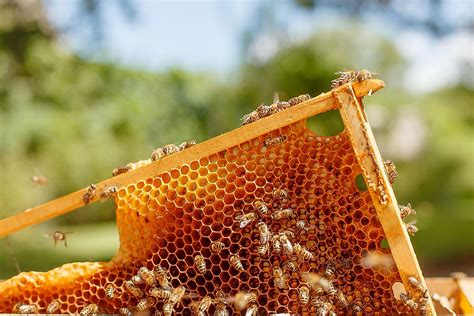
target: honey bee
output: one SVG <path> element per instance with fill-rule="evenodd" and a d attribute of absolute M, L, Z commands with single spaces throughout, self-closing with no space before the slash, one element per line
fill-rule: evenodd
<path fill-rule="evenodd" d="M 266 117 L 272 114 L 272 107 L 270 106 L 268 106 L 262 103 L 261 105 L 257 107 L 257 109 L 253 112 L 256 112 L 258 116 L 259 119 L 262 118 Z"/>
<path fill-rule="evenodd" d="M 260 235 L 260 243 L 263 244 L 268 244 L 271 237 L 271 234 L 266 224 L 262 222 L 260 222 L 256 225 Z"/>
<path fill-rule="evenodd" d="M 400 216 L 402 219 L 402 220 L 406 218 L 408 216 L 412 215 L 416 215 L 416 211 L 412 208 L 410 203 L 409 202 L 406 206 L 400 205 L 399 204 L 400 212 Z"/>
<path fill-rule="evenodd" d="M 229 311 L 227 309 L 226 304 L 222 302 L 218 302 L 215 307 L 215 311 L 214 316 L 229 316 Z"/>
<path fill-rule="evenodd" d="M 356 81 L 358 81 L 358 82 L 370 79 L 376 74 L 370 71 L 365 69 L 363 69 L 361 70 L 356 72 Z"/>
<path fill-rule="evenodd" d="M 296 226 L 298 229 L 307 231 L 308 230 L 308 226 L 306 222 L 307 221 L 302 220 L 298 220 L 296 223 Z"/>
<path fill-rule="evenodd" d="M 334 89 L 347 83 L 349 83 L 358 82 L 370 79 L 375 74 L 367 70 L 363 69 L 359 71 L 350 70 L 348 71 L 337 72 L 336 74 L 340 75 L 340 77 L 331 81 L 331 89 Z"/>
<path fill-rule="evenodd" d="M 159 147 L 153 151 L 151 155 L 151 159 L 152 161 L 156 161 L 165 157 L 166 155 L 164 150 L 162 149 L 164 148 Z"/>
<path fill-rule="evenodd" d="M 321 316 L 327 316 L 338 315 L 331 309 L 333 309 L 333 305 L 329 302 L 327 301 L 325 301 L 320 304 L 319 305 L 316 310 L 316 315 Z"/>
<path fill-rule="evenodd" d="M 388 160 L 387 159 L 384 163 L 385 170 L 388 177 L 390 183 L 392 184 L 394 183 L 398 176 L 398 172 L 396 171 L 396 167 L 394 163 L 392 161 Z"/>
<path fill-rule="evenodd" d="M 244 115 L 241 120 L 242 121 L 242 125 L 246 125 L 254 122 L 261 118 L 260 117 L 257 111 L 252 111 L 251 113 L 247 114 Z"/>
<path fill-rule="evenodd" d="M 335 277 L 337 273 L 337 271 L 334 262 L 330 261 L 327 265 L 325 270 L 324 272 L 324 276 L 329 280 L 333 280 Z"/>
<path fill-rule="evenodd" d="M 45 234 L 45 237 L 50 237 L 52 236 L 54 241 L 54 247 L 56 247 L 57 243 L 57 242 L 64 241 L 64 243 L 65 247 L 69 247 L 67 245 L 67 237 L 66 239 L 67 234 L 71 234 L 73 232 L 66 232 L 56 231 L 51 235 L 47 234 Z"/>
<path fill-rule="evenodd" d="M 282 234 L 289 238 L 290 239 L 296 238 L 295 237 L 295 233 L 291 230 L 283 230 L 285 231 L 281 231 L 280 234 Z"/>
<path fill-rule="evenodd" d="M 348 308 L 349 304 L 349 303 L 346 297 L 342 291 L 338 290 L 335 296 L 335 299 L 338 305 L 344 308 Z"/>
<path fill-rule="evenodd" d="M 290 104 L 287 102 L 283 101 L 279 101 L 273 104 L 272 104 L 271 108 L 272 114 L 274 114 L 286 109 L 290 107 Z"/>
<path fill-rule="evenodd" d="M 312 97 L 308 94 L 303 94 L 296 97 L 294 97 L 288 100 L 288 103 L 291 105 L 289 106 L 294 106 L 305 101 L 309 100 Z"/>
<path fill-rule="evenodd" d="M 315 259 L 315 258 L 314 254 L 313 254 L 304 247 L 297 243 L 296 242 L 293 246 L 294 251 L 297 256 L 300 260 L 306 260 L 311 261 Z"/>
<path fill-rule="evenodd" d="M 127 172 L 131 170 L 131 167 L 129 165 L 125 165 L 117 168 L 113 169 L 112 174 L 112 176 L 116 176 Z"/>
<path fill-rule="evenodd" d="M 257 219 L 257 217 L 256 213 L 246 213 L 248 214 L 238 215 L 237 214 L 236 219 L 239 223 L 240 228 L 243 228 L 249 224 L 253 221 Z"/>
<path fill-rule="evenodd" d="M 245 309 L 248 305 L 256 302 L 257 300 L 257 293 L 255 292 L 251 292 L 239 291 L 234 297 L 229 300 L 234 302 L 234 306 L 237 311 L 241 311 Z"/>
<path fill-rule="evenodd" d="M 281 243 L 282 247 L 284 253 L 289 255 L 293 253 L 293 246 L 287 236 L 286 234 L 280 233 L 279 235 L 279 239 Z"/>
<path fill-rule="evenodd" d="M 142 299 L 138 302 L 137 307 L 136 305 L 137 310 L 142 311 L 148 310 L 149 308 L 153 307 L 155 303 L 155 299 L 151 297 L 146 297 L 148 298 Z"/>
<path fill-rule="evenodd" d="M 47 185 L 48 183 L 48 178 L 47 178 L 44 176 L 38 175 L 34 175 L 36 176 L 32 176 L 31 179 L 32 182 L 38 185 Z"/>
<path fill-rule="evenodd" d="M 288 192 L 286 190 L 277 188 L 273 190 L 273 196 L 280 199 L 284 199 L 288 198 Z"/>
<path fill-rule="evenodd" d="M 294 261 L 288 261 L 284 263 L 284 267 L 289 271 L 294 272 L 298 270 L 298 264 Z"/>
<path fill-rule="evenodd" d="M 196 141 L 195 140 L 191 140 L 191 141 L 184 142 L 179 145 L 178 148 L 179 146 L 179 151 L 181 151 L 185 149 L 189 148 L 195 145 L 196 145 Z"/>
<path fill-rule="evenodd" d="M 164 146 L 163 145 L 162 149 L 166 156 L 168 156 L 172 154 L 176 153 L 180 151 L 180 149 L 177 145 L 173 144 L 168 144 Z"/>
<path fill-rule="evenodd" d="M 294 214 L 293 210 L 289 208 L 285 209 L 281 209 L 273 213 L 271 216 L 273 220 L 278 220 L 287 218 L 291 218 Z"/>
<path fill-rule="evenodd" d="M 268 253 L 269 249 L 269 243 L 264 243 L 266 244 L 259 244 L 257 248 L 257 251 L 259 255 L 263 257 L 264 256 Z"/>
<path fill-rule="evenodd" d="M 277 288 L 282 289 L 287 289 L 288 287 L 288 283 L 281 268 L 279 267 L 274 267 L 273 270 L 274 283 Z"/>
<path fill-rule="evenodd" d="M 206 263 L 204 257 L 201 255 L 196 255 L 194 258 L 194 262 L 198 271 L 202 274 L 206 273 Z"/>
<path fill-rule="evenodd" d="M 258 305 L 254 303 L 252 303 L 247 309 L 245 315 L 246 316 L 257 316 L 258 314 Z"/>
<path fill-rule="evenodd" d="M 135 285 L 139 285 L 145 283 L 144 279 L 142 279 L 139 275 L 135 275 L 129 280 Z"/>
<path fill-rule="evenodd" d="M 90 315 L 95 314 L 99 311 L 99 307 L 95 304 L 88 304 L 81 310 L 80 315 Z"/>
<path fill-rule="evenodd" d="M 36 313 L 38 312 L 38 308 L 36 305 L 32 304 L 24 304 L 20 302 L 13 307 L 13 311 L 16 313 L 23 314 L 31 314 Z"/>
<path fill-rule="evenodd" d="M 210 307 L 213 301 L 211 297 L 207 296 L 205 296 L 202 300 L 198 302 L 194 305 L 194 309 L 199 313 L 206 313 Z"/>
<path fill-rule="evenodd" d="M 224 249 L 225 248 L 225 244 L 223 242 L 219 241 L 212 243 L 211 246 L 211 250 L 216 253 L 218 253 Z"/>
<path fill-rule="evenodd" d="M 419 306 L 419 304 L 412 299 L 409 295 L 405 293 L 401 293 L 400 296 L 400 298 L 405 305 L 409 307 L 413 310 L 418 310 Z"/>
<path fill-rule="evenodd" d="M 332 283 L 332 282 L 323 277 L 318 274 L 310 272 L 307 272 L 302 274 L 302 278 L 304 282 L 308 283 L 311 288 L 315 289 L 319 287 L 320 287 L 326 292 L 330 295 L 334 295 L 337 293 L 337 289 L 335 287 Z"/>
<path fill-rule="evenodd" d="M 391 269 L 394 264 L 394 262 L 392 256 L 387 254 L 383 254 L 373 251 L 371 251 L 364 255 L 361 261 L 362 266 L 366 267 L 367 268 L 373 268 L 373 267 L 387 270 Z"/>
<path fill-rule="evenodd" d="M 139 298 L 141 298 L 144 294 L 144 292 L 140 289 L 131 281 L 125 281 L 124 284 L 124 286 L 128 292 L 129 292 L 133 295 Z"/>
<path fill-rule="evenodd" d="M 281 243 L 278 235 L 274 235 L 273 237 L 272 235 L 272 244 L 273 250 L 276 254 L 280 254 L 282 249 L 282 245 Z"/>
<path fill-rule="evenodd" d="M 304 305 L 308 304 L 310 296 L 310 291 L 308 287 L 304 285 L 299 288 L 299 297 L 300 303 Z"/>
<path fill-rule="evenodd" d="M 114 298 L 115 290 L 114 286 L 112 284 L 108 284 L 110 285 L 107 285 L 105 291 L 106 297 L 112 299 Z"/>
<path fill-rule="evenodd" d="M 119 315 L 124 316 L 133 316 L 133 312 L 128 308 L 120 308 L 119 311 Z"/>
<path fill-rule="evenodd" d="M 264 202 L 260 200 L 257 200 L 253 202 L 253 205 L 258 212 L 264 215 L 268 213 L 269 210 L 267 206 Z"/>
<path fill-rule="evenodd" d="M 349 306 L 349 311 L 350 311 L 352 315 L 362 315 L 364 311 L 361 305 L 358 304 L 354 302 L 351 302 Z"/>
<path fill-rule="evenodd" d="M 154 272 L 157 280 L 161 287 L 164 289 L 170 290 L 171 288 L 169 280 L 169 277 L 167 272 L 162 266 L 158 264 L 155 268 Z"/>
<path fill-rule="evenodd" d="M 166 316 L 172 316 L 175 304 L 172 304 L 172 303 L 168 301 L 163 306 L 163 315 Z"/>
<path fill-rule="evenodd" d="M 405 223 L 406 228 L 408 233 L 413 236 L 417 233 L 419 229 L 417 227 L 415 224 L 416 224 L 416 220 L 414 220 L 409 223 Z"/>
<path fill-rule="evenodd" d="M 182 300 L 185 294 L 185 289 L 183 286 L 179 286 L 173 290 L 170 297 L 168 302 L 172 304 L 173 307 Z"/>
<path fill-rule="evenodd" d="M 287 137 L 285 135 L 281 135 L 273 138 L 267 138 L 264 142 L 264 147 L 268 147 L 275 146 L 281 144 L 286 141 Z"/>
<path fill-rule="evenodd" d="M 138 270 L 138 274 L 137 274 L 146 284 L 150 286 L 154 286 L 156 283 L 156 279 L 154 273 L 146 268 L 147 267 L 142 267 Z"/>
<path fill-rule="evenodd" d="M 237 270 L 240 271 L 244 271 L 244 268 L 242 263 L 237 255 L 231 255 L 230 258 L 230 262 L 233 267 Z"/>
<path fill-rule="evenodd" d="M 423 297 L 427 297 L 428 295 L 427 293 L 428 291 L 423 285 L 416 277 L 411 276 L 409 277 L 408 278 L 408 282 L 415 290 L 415 291 Z"/>
<path fill-rule="evenodd" d="M 48 314 L 53 314 L 57 311 L 58 311 L 61 306 L 61 304 L 59 300 L 53 300 L 49 305 L 48 303 L 46 310 Z"/>
<path fill-rule="evenodd" d="M 149 290 L 149 295 L 150 295 L 156 298 L 163 299 L 169 299 L 169 298 L 171 295 L 171 291 L 165 289 L 154 287 Z"/>
<path fill-rule="evenodd" d="M 92 201 L 96 194 L 96 185 L 94 184 L 92 184 L 88 186 L 85 193 L 83 195 L 83 200 L 84 204 L 88 204 Z"/>
<path fill-rule="evenodd" d="M 115 186 L 106 186 L 103 191 L 100 195 L 100 197 L 102 200 L 106 199 L 110 197 L 115 197 L 118 191 L 118 187 L 114 185 Z"/>

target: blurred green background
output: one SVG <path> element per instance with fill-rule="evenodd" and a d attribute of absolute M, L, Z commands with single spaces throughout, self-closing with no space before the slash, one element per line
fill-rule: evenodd
<path fill-rule="evenodd" d="M 386 88 L 364 101 L 382 156 L 395 162 L 400 176 L 394 187 L 399 203 L 410 203 L 416 208 L 419 231 L 412 240 L 423 270 L 427 276 L 442 276 L 458 269 L 474 275 L 474 204 L 473 77 L 474 51 L 472 5 L 467 1 L 413 1 L 402 7 L 399 1 L 307 1 L 201 2 L 154 3 L 128 0 L 101 2 L 93 0 L 57 1 L 0 0 L 0 219 L 110 177 L 113 168 L 128 162 L 147 158 L 153 149 L 163 144 L 195 139 L 199 142 L 240 126 L 239 118 L 263 102 L 270 104 L 276 91 L 282 100 L 307 92 L 314 96 L 327 90 L 336 70 L 368 68 L 386 82 Z M 8 278 L 17 273 L 18 266 L 22 271 L 45 271 L 67 262 L 110 259 L 118 248 L 113 202 L 109 201 L 91 205 L 33 227 L 28 228 L 0 240 L 0 279 Z M 333 135 L 341 125 L 335 114 L 325 114 L 313 127 L 322 135 Z M 187 19 L 200 19 L 208 8 L 220 13 L 213 17 L 231 36 L 225 38 L 206 18 L 195 28 Z M 44 236 L 56 230 L 69 231 L 67 248 Z M 159 19 L 148 25 L 142 21 L 155 13 L 167 16 L 175 25 Z M 31 182 L 32 175 L 45 175 L 49 180 L 49 185 L 39 186 Z M 127 19 L 123 38 L 114 24 Z M 75 19 L 67 20 L 62 11 L 74 13 Z M 140 62 L 143 53 L 149 54 Z"/>

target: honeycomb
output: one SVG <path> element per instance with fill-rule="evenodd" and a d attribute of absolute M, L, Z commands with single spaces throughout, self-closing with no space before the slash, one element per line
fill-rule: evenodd
<path fill-rule="evenodd" d="M 345 295 L 349 302 L 358 302 L 366 313 L 391 314 L 408 311 L 394 296 L 391 285 L 402 280 L 395 266 L 389 269 L 363 267 L 360 261 L 367 251 L 390 254 L 390 250 L 382 246 L 385 237 L 369 192 L 358 189 L 355 179 L 361 172 L 346 131 L 331 137 L 318 136 L 308 128 L 303 120 L 218 153 L 120 188 L 115 199 L 117 223 L 120 239 L 120 249 L 110 262 L 67 264 L 48 272 L 24 272 L 0 284 L 0 312 L 11 312 L 14 305 L 20 302 L 37 305 L 39 313 L 46 313 L 46 306 L 54 300 L 61 302 L 59 313 L 77 313 L 88 304 L 98 304 L 100 313 L 116 313 L 123 307 L 135 308 L 140 300 L 125 289 L 124 282 L 131 279 L 143 265 L 152 271 L 159 264 L 169 272 L 172 287 L 185 286 L 188 291 L 200 298 L 186 299 L 175 307 L 176 315 L 191 315 L 191 301 L 213 296 L 221 288 L 227 296 L 233 296 L 239 291 L 257 291 L 258 315 L 282 313 L 315 314 L 312 304 L 300 305 L 297 291 L 303 284 L 301 273 L 308 272 L 323 273 L 329 262 L 335 263 L 337 271 L 334 283 Z M 281 267 L 292 258 L 272 252 L 265 256 L 258 255 L 259 235 L 256 225 L 260 221 L 265 222 L 273 234 L 289 229 L 296 233 L 291 242 L 297 242 L 314 254 L 315 260 L 296 261 L 299 270 L 292 272 L 285 271 L 288 284 L 288 289 L 278 289 L 274 284 L 273 267 Z M 253 205 L 254 200 L 263 200 L 269 208 L 268 214 L 242 228 L 236 219 L 239 215 L 256 212 Z M 270 215 L 282 208 L 294 209 L 293 217 L 276 220 Z M 196 255 L 203 255 L 206 263 L 206 273 L 199 272 L 194 261 Z M 240 272 L 231 265 L 230 256 L 237 254 L 244 266 Z M 265 139 L 286 136 L 284 142 L 268 147 L 264 146 Z M 275 188 L 287 191 L 289 196 L 283 200 L 272 195 Z M 224 249 L 218 253 L 211 251 L 211 244 L 218 241 L 224 243 Z M 112 283 L 115 289 L 114 298 L 107 298 L 105 288 Z M 303 219 L 309 225 L 307 230 L 297 229 L 296 222 Z M 149 311 L 162 310 L 164 301 L 157 300 Z M 347 314 L 347 310 L 340 306 L 334 306 L 339 314 Z M 214 314 L 215 306 L 210 305 L 209 315 Z M 140 288 L 146 292 L 149 288 L 142 284 Z"/>

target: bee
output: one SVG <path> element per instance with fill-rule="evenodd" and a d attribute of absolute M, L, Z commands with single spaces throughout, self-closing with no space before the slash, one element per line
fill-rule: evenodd
<path fill-rule="evenodd" d="M 102 190 L 104 191 L 100 194 L 100 198 L 103 200 L 106 199 L 110 197 L 115 197 L 118 191 L 118 187 L 114 185 L 115 186 L 107 186 Z"/>
<path fill-rule="evenodd" d="M 337 273 L 337 271 L 334 262 L 330 261 L 327 265 L 325 270 L 324 272 L 324 276 L 329 280 L 333 280 L 335 277 Z"/>
<path fill-rule="evenodd" d="M 311 261 L 315 259 L 315 258 L 314 254 L 313 254 L 304 247 L 297 243 L 296 242 L 293 246 L 294 250 L 295 253 L 300 260 L 306 260 Z"/>
<path fill-rule="evenodd" d="M 400 296 L 400 298 L 405 305 L 409 307 L 413 310 L 417 310 L 419 308 L 419 304 L 412 299 L 409 295 L 405 293 L 401 293 Z"/>
<path fill-rule="evenodd" d="M 352 315 L 362 315 L 362 314 L 364 311 L 361 305 L 358 304 L 354 302 L 353 302 L 349 304 L 349 311 L 350 311 Z"/>
<path fill-rule="evenodd" d="M 271 216 L 273 220 L 278 220 L 287 218 L 291 218 L 294 214 L 293 210 L 289 208 L 285 209 L 281 209 L 273 213 Z"/>
<path fill-rule="evenodd" d="M 385 169 L 386 173 L 388 177 L 390 183 L 393 184 L 397 178 L 398 176 L 398 172 L 397 172 L 395 164 L 391 161 L 390 160 L 386 160 L 383 162 Z"/>
<path fill-rule="evenodd" d="M 63 241 L 64 241 L 64 243 L 65 247 L 69 247 L 67 245 L 67 237 L 66 239 L 67 234 L 71 234 L 73 232 L 66 232 L 56 231 L 51 235 L 47 234 L 45 234 L 45 237 L 50 237 L 52 236 L 54 241 L 54 247 L 56 247 L 57 243 Z"/>
<path fill-rule="evenodd" d="M 153 307 L 155 303 L 155 299 L 151 297 L 146 297 L 148 298 L 142 299 L 138 302 L 137 307 L 136 305 L 137 310 L 142 311 L 148 310 L 149 308 Z"/>
<path fill-rule="evenodd" d="M 409 223 L 405 223 L 406 228 L 408 233 L 413 236 L 417 233 L 419 229 L 417 227 L 415 224 L 416 224 L 416 220 L 414 220 Z"/>
<path fill-rule="evenodd" d="M 144 279 L 142 279 L 139 275 L 135 275 L 129 280 L 135 285 L 139 285 L 145 283 Z"/>
<path fill-rule="evenodd" d="M 355 71 L 351 70 L 350 71 L 346 71 L 336 72 L 335 74 L 339 75 L 339 77 L 331 81 L 331 87 L 330 85 L 331 90 L 350 82 L 354 81 L 356 76 Z"/>
<path fill-rule="evenodd" d="M 289 255 L 293 253 L 293 246 L 287 236 L 286 234 L 280 233 L 279 235 L 279 239 L 281 243 L 284 254 L 285 253 Z"/>
<path fill-rule="evenodd" d="M 171 289 L 170 283 L 169 281 L 169 277 L 167 272 L 162 266 L 158 264 L 155 268 L 154 272 L 157 280 L 161 287 L 168 290 Z"/>
<path fill-rule="evenodd" d="M 152 161 L 156 161 L 165 157 L 166 155 L 164 150 L 162 149 L 164 148 L 159 147 L 153 151 L 151 155 L 151 159 Z"/>
<path fill-rule="evenodd" d="M 150 286 L 154 286 L 156 283 L 156 279 L 154 273 L 146 268 L 147 267 L 142 267 L 138 270 L 138 274 L 137 275 L 142 279 L 143 279 L 146 284 Z"/>
<path fill-rule="evenodd" d="M 240 228 L 243 228 L 249 224 L 253 221 L 257 219 L 257 217 L 256 213 L 246 213 L 248 214 L 238 215 L 235 218 L 239 223 Z"/>
<path fill-rule="evenodd" d="M 106 297 L 112 299 L 114 298 L 115 290 L 113 285 L 112 284 L 108 284 L 110 285 L 107 285 L 105 291 Z"/>
<path fill-rule="evenodd" d="M 376 74 L 372 72 L 365 69 L 363 69 L 361 70 L 356 72 L 356 81 L 358 81 L 358 82 L 370 79 Z"/>
<path fill-rule="evenodd" d="M 131 170 L 131 167 L 129 165 L 125 165 L 117 168 L 113 169 L 112 174 L 112 176 L 116 176 L 127 172 Z"/>
<path fill-rule="evenodd" d="M 196 145 L 196 141 L 195 140 L 191 140 L 191 141 L 184 142 L 179 145 L 178 148 L 179 146 L 179 151 L 181 151 L 185 149 L 189 148 L 195 145 Z"/>
<path fill-rule="evenodd" d="M 166 156 L 168 156 L 175 153 L 180 151 L 179 147 L 177 145 L 173 144 L 168 144 L 164 146 L 163 145 L 162 149 Z"/>
<path fill-rule="evenodd" d="M 173 307 L 182 300 L 185 294 L 185 289 L 183 286 L 179 286 L 173 290 L 169 299 L 168 302 L 172 304 Z"/>
<path fill-rule="evenodd" d="M 198 302 L 194 305 L 194 309 L 199 313 L 206 313 L 210 307 L 213 301 L 211 297 L 207 296 L 205 296 L 202 300 Z"/>
<path fill-rule="evenodd" d="M 271 237 L 271 234 L 266 224 L 262 222 L 260 222 L 256 225 L 260 235 L 260 243 L 263 244 L 268 244 Z"/>
<path fill-rule="evenodd" d="M 264 147 L 268 147 L 275 146 L 281 144 L 286 141 L 287 137 L 285 135 L 281 135 L 273 138 L 267 138 L 264 142 Z"/>
<path fill-rule="evenodd" d="M 267 214 L 269 210 L 267 206 L 264 202 L 260 200 L 257 200 L 253 202 L 253 205 L 257 211 L 263 215 Z"/>
<path fill-rule="evenodd" d="M 306 101 L 310 99 L 312 97 L 308 94 L 303 94 L 296 97 L 294 97 L 288 100 L 288 103 L 291 105 L 289 106 L 294 106 L 298 104 Z"/>
<path fill-rule="evenodd" d="M 276 254 L 280 254 L 282 249 L 282 244 L 280 240 L 278 235 L 274 235 L 273 237 L 272 235 L 272 244 L 273 250 Z"/>
<path fill-rule="evenodd" d="M 83 200 L 84 204 L 89 204 L 94 198 L 96 194 L 96 185 L 94 184 L 92 184 L 88 186 L 85 193 L 83 195 Z"/>
<path fill-rule="evenodd" d="M 338 315 L 332 310 L 333 308 L 333 304 L 327 301 L 325 301 L 320 304 L 319 305 L 316 310 L 316 315 L 319 316 L 327 316 Z"/>
<path fill-rule="evenodd" d="M 168 301 L 163 306 L 163 315 L 166 316 L 172 316 L 175 304 L 172 304 L 172 303 Z"/>
<path fill-rule="evenodd" d="M 280 199 L 284 199 L 288 198 L 288 192 L 286 190 L 277 188 L 273 190 L 273 196 Z"/>
<path fill-rule="evenodd" d="M 253 112 L 256 112 L 260 120 L 261 117 L 262 118 L 266 117 L 272 114 L 272 106 L 268 106 L 262 103 L 261 105 L 257 107 L 257 109 Z"/>
<path fill-rule="evenodd" d="M 304 282 L 308 283 L 310 287 L 315 289 L 320 287 L 321 288 L 330 295 L 334 295 L 337 293 L 337 289 L 335 287 L 332 283 L 332 282 L 323 277 L 318 274 L 310 272 L 307 272 L 302 274 L 302 278 Z"/>
<path fill-rule="evenodd" d="M 215 307 L 215 309 L 214 316 L 229 316 L 229 311 L 227 309 L 226 304 L 222 302 L 218 302 Z"/>
<path fill-rule="evenodd" d="M 211 246 L 211 250 L 216 253 L 218 253 L 224 249 L 225 248 L 225 244 L 223 242 L 219 241 L 212 243 Z"/>
<path fill-rule="evenodd" d="M 288 283 L 281 268 L 279 267 L 274 267 L 273 270 L 274 283 L 276 287 L 280 289 L 284 289 L 288 288 Z"/>
<path fill-rule="evenodd" d="M 44 176 L 38 175 L 34 175 L 36 176 L 32 176 L 31 179 L 32 182 L 38 185 L 47 185 L 48 183 L 48 178 L 47 178 Z"/>
<path fill-rule="evenodd" d="M 336 294 L 335 299 L 338 305 L 344 308 L 348 308 L 349 304 L 349 303 L 346 297 L 342 291 L 338 290 L 337 290 Z"/>
<path fill-rule="evenodd" d="M 361 261 L 362 266 L 366 267 L 367 268 L 373 268 L 373 267 L 387 270 L 391 269 L 394 264 L 394 262 L 392 256 L 387 254 L 383 254 L 373 251 L 371 251 L 364 255 Z"/>
<path fill-rule="evenodd" d="M 252 303 L 247 309 L 245 315 L 246 316 L 257 316 L 258 314 L 258 305 L 254 303 Z"/>
<path fill-rule="evenodd" d="M 257 251 L 259 255 L 263 257 L 264 256 L 268 253 L 269 249 L 269 243 L 264 243 L 266 244 L 259 244 L 257 248 Z"/>
<path fill-rule="evenodd" d="M 149 295 L 150 295 L 156 298 L 163 299 L 169 299 L 169 298 L 171 295 L 171 291 L 165 289 L 154 287 L 149 290 Z"/>
<path fill-rule="evenodd" d="M 13 311 L 16 313 L 23 314 L 31 314 L 36 313 L 38 312 L 38 308 L 36 305 L 32 304 L 24 304 L 20 302 L 13 307 Z"/>
<path fill-rule="evenodd" d="M 242 125 L 246 125 L 254 122 L 260 119 L 259 113 L 256 111 L 252 111 L 251 113 L 247 114 L 244 115 L 241 120 L 242 121 Z"/>
<path fill-rule="evenodd" d="M 257 300 L 257 293 L 255 292 L 250 292 L 240 291 L 232 298 L 229 299 L 234 302 L 234 306 L 237 311 L 240 311 L 246 309 L 246 307 L 250 304 L 255 303 Z"/>
<path fill-rule="evenodd" d="M 141 298 L 144 294 L 144 292 L 140 289 L 131 281 L 125 281 L 124 284 L 124 286 L 128 292 L 129 292 L 133 295 L 139 298 Z"/>
<path fill-rule="evenodd" d="M 298 269 L 298 264 L 294 261 L 288 261 L 284 263 L 284 267 L 288 270 L 292 272 L 296 272 Z"/>
<path fill-rule="evenodd" d="M 291 230 L 283 230 L 285 231 L 281 231 L 281 234 L 285 235 L 287 238 L 291 239 L 295 238 L 295 233 Z"/>
<path fill-rule="evenodd" d="M 410 203 L 409 202 L 406 206 L 400 205 L 399 206 L 400 212 L 400 216 L 402 219 L 402 220 L 406 218 L 408 216 L 412 215 L 416 215 L 416 211 L 412 208 Z"/>
<path fill-rule="evenodd" d="M 299 291 L 299 297 L 300 303 L 304 305 L 308 304 L 310 296 L 310 291 L 308 287 L 304 285 L 300 287 L 298 293 Z"/>
<path fill-rule="evenodd" d="M 408 282 L 415 290 L 418 294 L 422 295 L 422 297 L 426 297 L 428 296 L 427 293 L 428 291 L 423 285 L 416 277 L 411 276 L 409 277 L 408 278 Z"/>
<path fill-rule="evenodd" d="M 81 310 L 80 315 L 90 315 L 95 314 L 99 311 L 99 307 L 95 304 L 88 304 Z"/>
<path fill-rule="evenodd" d="M 286 109 L 290 107 L 290 104 L 287 102 L 283 101 L 279 101 L 273 104 L 272 104 L 271 108 L 272 114 L 274 114 Z"/>
<path fill-rule="evenodd" d="M 49 304 L 47 305 L 46 312 L 49 314 L 53 314 L 57 311 L 58 311 L 61 306 L 61 304 L 59 300 L 54 300 Z"/>
<path fill-rule="evenodd" d="M 237 270 L 240 271 L 244 271 L 244 268 L 242 263 L 237 255 L 231 255 L 230 258 L 230 262 L 233 267 Z"/>
<path fill-rule="evenodd" d="M 128 308 L 120 308 L 119 311 L 119 315 L 124 316 L 133 316 L 133 312 Z"/>
<path fill-rule="evenodd" d="M 194 262 L 198 271 L 202 274 L 206 273 L 206 263 L 204 257 L 201 255 L 196 255 L 194 258 Z"/>

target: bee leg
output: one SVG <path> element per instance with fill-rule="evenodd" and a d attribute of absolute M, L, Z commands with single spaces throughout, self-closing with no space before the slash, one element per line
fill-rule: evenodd
<path fill-rule="evenodd" d="M 67 245 L 67 239 L 64 240 L 65 247 L 69 247 Z"/>

